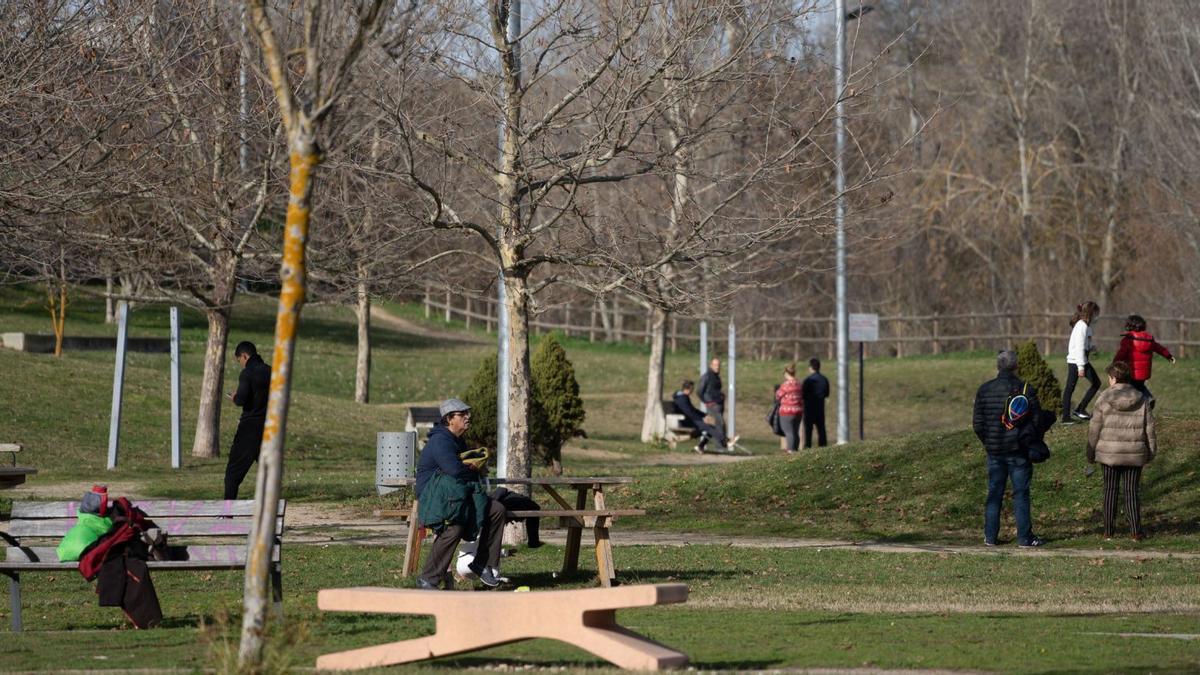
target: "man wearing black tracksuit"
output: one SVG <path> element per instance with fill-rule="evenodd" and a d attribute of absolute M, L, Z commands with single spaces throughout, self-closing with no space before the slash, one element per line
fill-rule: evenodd
<path fill-rule="evenodd" d="M 270 368 L 257 353 L 255 345 L 245 340 L 235 347 L 235 358 L 242 367 L 237 391 L 229 397 L 235 405 L 242 406 L 243 410 L 235 435 L 227 463 L 224 482 L 224 500 L 237 500 L 239 487 L 251 466 L 258 460 L 265 423 L 271 372 Z"/>
<path fill-rule="evenodd" d="M 819 447 L 827 446 L 827 439 L 825 419 L 825 400 L 829 397 L 830 387 L 828 379 L 820 373 L 821 361 L 815 357 L 809 360 L 810 375 L 802 382 L 802 397 L 804 412 L 803 424 L 804 430 L 804 448 L 812 447 L 813 428 L 816 427 Z"/>

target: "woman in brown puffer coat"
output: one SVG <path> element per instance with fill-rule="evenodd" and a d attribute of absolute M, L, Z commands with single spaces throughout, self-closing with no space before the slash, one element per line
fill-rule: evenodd
<path fill-rule="evenodd" d="M 1139 484 L 1142 467 L 1154 459 L 1157 449 L 1153 412 L 1147 399 L 1131 385 L 1132 375 L 1128 362 L 1113 362 L 1106 370 L 1110 386 L 1097 399 L 1089 427 L 1087 457 L 1089 463 L 1099 462 L 1103 468 L 1104 497 L 1103 502 L 1104 535 L 1107 539 L 1114 535 L 1117 494 L 1124 482 L 1123 495 L 1132 538 L 1138 542 L 1145 537 L 1140 524 L 1140 499 Z"/>

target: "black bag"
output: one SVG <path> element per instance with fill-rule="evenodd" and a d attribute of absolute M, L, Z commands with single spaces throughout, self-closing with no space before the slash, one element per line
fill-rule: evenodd
<path fill-rule="evenodd" d="M 1055 413 L 1047 410 L 1038 410 L 1032 424 L 1029 424 L 1021 430 L 1021 446 L 1026 449 L 1031 463 L 1041 463 L 1050 458 L 1051 452 L 1044 439 L 1044 435 L 1054 424 L 1057 420 Z"/>
<path fill-rule="evenodd" d="M 766 418 L 766 422 L 773 432 L 776 435 L 781 437 L 786 435 L 782 428 L 782 421 L 779 413 L 780 409 L 780 401 L 776 400 L 770 412 Z"/>

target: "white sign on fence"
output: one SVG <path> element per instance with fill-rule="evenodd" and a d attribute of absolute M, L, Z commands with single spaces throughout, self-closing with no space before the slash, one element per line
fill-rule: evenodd
<path fill-rule="evenodd" d="M 851 313 L 848 318 L 849 328 L 849 336 L 848 340 L 851 342 L 876 342 L 879 338 L 879 321 L 878 314 L 855 314 Z"/>

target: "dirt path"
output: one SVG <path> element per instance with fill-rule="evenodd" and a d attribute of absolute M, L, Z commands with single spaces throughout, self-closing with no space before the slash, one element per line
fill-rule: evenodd
<path fill-rule="evenodd" d="M 1052 545 L 1038 549 L 1023 549 L 1013 544 L 998 548 L 924 543 L 907 544 L 887 542 L 735 536 L 693 533 L 622 530 L 618 527 L 611 533 L 614 543 L 621 545 L 667 546 L 714 545 L 742 548 L 816 549 L 821 550 L 837 549 L 894 553 L 949 555 L 953 554 L 984 555 L 1051 556 L 1091 558 L 1157 559 L 1161 558 L 1200 559 L 1200 553 L 1136 550 L 1080 549 L 1054 549 Z M 348 509 L 342 509 L 330 504 L 289 504 L 287 512 L 288 541 L 293 543 L 378 545 L 401 544 L 408 528 L 400 519 L 360 515 Z M 565 542 L 565 530 L 545 529 L 542 537 L 549 543 L 561 545 Z"/>
<path fill-rule="evenodd" d="M 421 325 L 398 316 L 376 305 L 372 305 L 371 310 L 372 319 L 395 331 L 443 341 L 467 344 L 492 344 L 494 341 L 464 332 L 445 330 L 438 330 Z"/>

